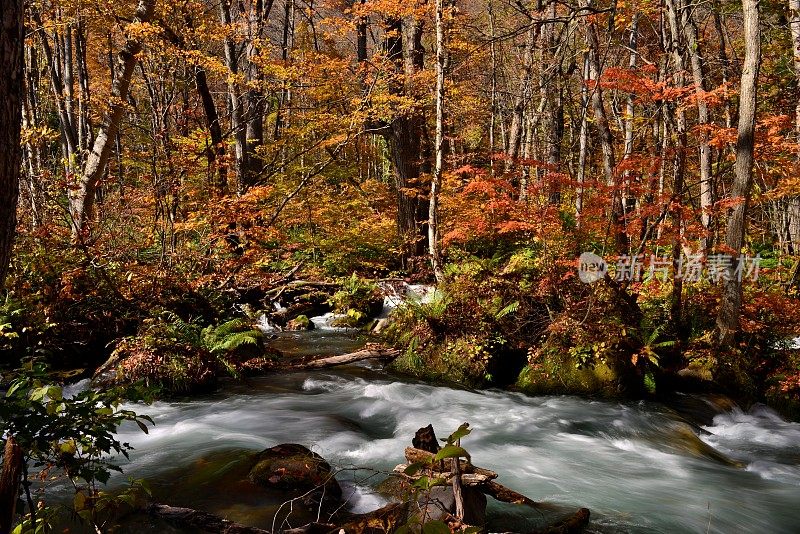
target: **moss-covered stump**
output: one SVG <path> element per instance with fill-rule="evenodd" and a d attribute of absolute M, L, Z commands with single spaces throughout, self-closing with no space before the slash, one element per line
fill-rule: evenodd
<path fill-rule="evenodd" d="M 317 506 L 322 503 L 323 509 L 330 510 L 336 508 L 341 502 L 342 491 L 329 464 L 319 455 L 299 444 L 281 444 L 265 450 L 256 455 L 253 466 L 248 475 L 248 479 L 255 484 L 267 488 L 287 491 L 294 497 L 299 497 L 301 502 L 308 506 Z"/>

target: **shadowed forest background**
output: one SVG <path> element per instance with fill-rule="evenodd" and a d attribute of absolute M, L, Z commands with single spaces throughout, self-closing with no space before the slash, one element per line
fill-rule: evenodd
<path fill-rule="evenodd" d="M 293 279 L 350 284 L 351 300 L 377 291 L 376 280 L 439 280 L 438 309 L 407 311 L 393 341 L 409 351 L 407 370 L 477 383 L 524 371 L 523 382 L 546 388 L 558 371 L 609 366 L 623 378 L 622 390 L 680 376 L 730 389 L 745 397 L 795 401 L 800 387 L 796 349 L 800 216 L 798 79 L 800 75 L 800 14 L 792 2 L 694 4 L 680 1 L 623 3 L 427 2 L 141 2 L 135 5 L 36 1 L 26 5 L 17 235 L 4 307 L 3 344 L 17 358 L 41 353 L 59 367 L 94 367 L 108 356 L 109 343 L 147 327 L 147 318 L 167 310 L 187 320 L 218 321 L 232 316 L 231 302 L 268 305 L 271 290 Z M 612 274 L 594 286 L 578 282 L 575 260 L 584 250 L 599 253 L 613 265 L 617 258 L 672 258 L 672 275 L 631 280 Z M 715 277 L 678 277 L 686 257 L 731 255 Z M 757 278 L 736 276 L 739 254 L 762 258 Z M 340 297 L 337 307 L 362 324 L 369 311 Z"/>

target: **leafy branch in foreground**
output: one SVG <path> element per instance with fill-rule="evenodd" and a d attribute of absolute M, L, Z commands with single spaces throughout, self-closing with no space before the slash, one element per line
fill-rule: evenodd
<path fill-rule="evenodd" d="M 132 482 L 129 489 L 115 496 L 99 489 L 108 482 L 113 472 L 123 472 L 112 458 L 121 456 L 127 458 L 133 446 L 118 439 L 115 433 L 123 423 L 132 422 L 148 434 L 148 424 L 154 424 L 151 418 L 121 407 L 123 400 L 142 397 L 137 390 L 116 388 L 100 391 L 88 389 L 71 396 L 65 396 L 62 387 L 49 383 L 45 367 L 38 364 L 30 364 L 11 379 L 4 397 L 0 401 L 0 429 L 6 449 L 17 451 L 14 455 L 3 455 L 3 469 L 17 467 L 21 472 L 19 478 L 0 490 L 16 497 L 23 495 L 16 507 L 2 513 L 13 515 L 15 509 L 24 510 L 13 533 L 18 534 L 44 532 L 53 510 L 46 507 L 44 481 L 63 480 L 74 488 L 73 510 L 77 517 L 91 525 L 98 532 L 112 516 L 113 511 L 122 503 L 134 504 L 136 495 L 149 492 L 144 482 Z M 42 481 L 41 487 L 33 487 L 36 480 Z"/>

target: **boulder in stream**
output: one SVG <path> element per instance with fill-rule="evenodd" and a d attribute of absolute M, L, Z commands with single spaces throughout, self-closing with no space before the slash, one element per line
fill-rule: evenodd
<path fill-rule="evenodd" d="M 311 330 L 315 327 L 314 323 L 305 315 L 300 315 L 295 318 L 289 321 L 286 326 L 286 330 L 294 331 Z"/>
<path fill-rule="evenodd" d="M 338 506 L 341 502 L 342 490 L 335 477 L 331 466 L 319 455 L 300 444 L 281 444 L 265 450 L 257 454 L 253 466 L 248 475 L 249 480 L 257 485 L 268 488 L 282 490 L 297 494 L 305 504 L 315 506 L 322 502 L 323 508 L 328 509 Z"/>

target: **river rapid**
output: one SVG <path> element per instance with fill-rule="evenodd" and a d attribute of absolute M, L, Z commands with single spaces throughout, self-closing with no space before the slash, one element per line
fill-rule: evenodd
<path fill-rule="evenodd" d="M 124 468 L 127 476 L 152 480 L 159 500 L 222 514 L 230 519 L 271 529 L 276 496 L 266 497 L 243 480 L 249 454 L 280 443 L 293 442 L 311 447 L 338 469 L 352 511 L 369 512 L 387 502 L 373 490 L 391 468 L 404 461 L 403 452 L 417 429 L 431 422 L 441 438 L 466 421 L 474 430 L 463 442 L 476 464 L 500 473 L 498 481 L 536 500 L 560 504 L 568 511 L 584 505 L 592 511 L 591 532 L 800 533 L 800 424 L 784 421 L 767 407 L 719 412 L 711 408 L 686 416 L 687 410 L 646 402 L 621 403 L 570 397 L 531 397 L 507 391 L 474 391 L 416 382 L 366 364 L 333 370 L 270 376 L 228 385 L 212 396 L 134 407 L 154 418 L 155 425 L 146 436 L 133 427 L 123 427 L 121 438 L 136 447 Z M 279 334 L 276 344 L 305 354 L 344 352 L 358 345 L 343 332 L 323 328 L 308 334 Z M 530 529 L 547 521 L 538 511 L 490 502 L 490 526 L 493 531 Z M 706 406 L 702 399 L 686 397 L 684 405 Z"/>

